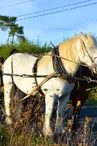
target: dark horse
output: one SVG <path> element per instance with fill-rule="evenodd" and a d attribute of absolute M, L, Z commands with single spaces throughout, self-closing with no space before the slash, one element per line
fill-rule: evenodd
<path fill-rule="evenodd" d="M 95 82 L 79 81 L 80 82 L 76 82 L 76 84 L 74 88 L 71 93 L 70 100 L 70 102 L 73 108 L 72 107 L 73 111 L 73 115 L 72 120 L 73 118 L 73 123 L 72 130 L 76 130 L 79 126 L 79 115 L 83 105 L 88 98 L 89 96 L 89 94 L 93 87 L 97 86 L 97 83 Z M 81 66 L 78 71 L 77 74 L 77 76 L 81 77 L 85 77 L 83 76 L 91 78 L 93 80 L 97 80 L 97 78 L 93 76 L 91 72 L 88 68 L 83 66 L 83 67 Z"/>

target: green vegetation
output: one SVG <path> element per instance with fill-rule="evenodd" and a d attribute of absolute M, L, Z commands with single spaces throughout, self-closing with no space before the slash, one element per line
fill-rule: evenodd
<path fill-rule="evenodd" d="M 13 48 L 15 48 L 20 52 L 24 53 L 28 53 L 33 54 L 31 53 L 39 54 L 39 53 L 43 54 L 48 52 L 52 49 L 51 48 L 48 44 L 44 43 L 46 44 L 42 45 L 41 44 L 39 41 L 35 43 L 36 42 L 31 42 L 27 40 L 23 40 L 25 41 L 20 41 L 19 43 L 15 44 L 7 44 L 9 45 L 5 44 L 0 46 L 0 56 L 3 56 L 5 60 L 8 56 L 9 56 L 10 52 Z"/>
<path fill-rule="evenodd" d="M 80 130 L 76 131 L 77 132 L 73 134 L 72 130 L 71 132 L 71 127 L 72 125 L 69 119 L 68 124 L 65 128 L 66 134 L 65 132 L 64 138 L 62 141 L 62 137 L 59 136 L 54 139 L 51 137 L 44 137 L 40 135 L 36 135 L 35 131 L 34 131 L 30 129 L 29 132 L 25 133 L 22 128 L 22 130 L 21 132 L 17 132 L 16 129 L 11 128 L 11 127 L 9 128 L 5 126 L 0 126 L 0 146 L 62 146 L 80 146 L 85 145 L 94 146 L 96 138 L 97 137 L 92 137 L 94 136 L 92 131 L 93 129 L 94 128 L 90 126 L 91 118 L 86 117 L 84 123 L 83 127 L 80 128 Z M 56 141 L 59 144 L 55 144 Z M 65 144 L 62 144 L 63 143 Z"/>
<path fill-rule="evenodd" d="M 97 86 L 95 87 L 91 90 L 89 97 L 89 100 L 93 100 L 92 101 L 94 100 L 96 103 L 97 101 Z"/>
<path fill-rule="evenodd" d="M 89 95 L 89 97 L 85 103 L 85 105 L 97 105 L 97 86 L 95 87 L 91 90 L 91 91 Z"/>
<path fill-rule="evenodd" d="M 21 36 L 19 35 L 24 35 L 24 30 L 23 26 L 19 26 L 17 23 L 16 25 L 17 17 L 11 17 L 3 15 L 0 15 L 0 27 L 2 31 L 5 31 L 9 30 L 8 33 L 8 38 L 7 42 L 9 42 L 9 38 L 11 37 L 12 38 L 11 41 L 12 45 L 14 42 L 14 38 L 16 35 L 17 38 Z"/>
<path fill-rule="evenodd" d="M 6 126 L 2 125 L 1 127 L 0 125 L 0 146 L 1 146 L 1 142 L 2 144 L 2 146 L 5 146 L 7 144 L 8 136 L 8 128 Z"/>
<path fill-rule="evenodd" d="M 36 41 L 38 42 L 29 41 L 29 40 L 25 38 L 24 33 L 24 28 L 23 26 L 19 26 L 16 22 L 17 22 L 17 17 L 13 17 L 2 15 L 0 15 L 0 29 L 3 31 L 8 31 L 8 36 L 7 41 L 6 39 L 7 44 L 4 44 L 0 46 L 0 56 L 4 57 L 5 60 L 8 56 L 9 56 L 10 52 L 13 48 L 16 48 L 19 52 L 30 53 L 30 54 L 33 53 L 45 53 L 51 50 L 50 46 L 46 43 L 43 45 L 42 46 L 39 40 Z M 14 38 L 16 38 L 16 43 L 14 39 Z M 11 36 L 11 40 L 10 38 Z"/>

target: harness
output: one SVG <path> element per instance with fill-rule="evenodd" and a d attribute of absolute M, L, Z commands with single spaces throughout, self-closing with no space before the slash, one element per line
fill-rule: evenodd
<path fill-rule="evenodd" d="M 53 54 L 52 57 L 53 67 L 56 73 L 63 77 L 65 79 L 70 82 L 75 82 L 77 79 L 74 77 L 68 74 L 65 68 L 64 67 L 60 57 L 56 57 L 59 56 L 60 56 L 59 51 L 59 46 L 55 47 L 53 44 L 54 49 L 53 47 L 52 54 Z"/>
<path fill-rule="evenodd" d="M 32 70 L 34 77 L 36 85 L 37 86 L 38 86 L 37 77 L 37 69 L 39 58 L 37 59 L 36 60 L 32 69 Z M 40 87 L 38 91 L 43 97 L 44 95 L 44 94 L 41 89 Z"/>
<path fill-rule="evenodd" d="M 3 86 L 3 82 L 2 71 L 0 69 L 0 86 Z"/>
<path fill-rule="evenodd" d="M 56 57 L 59 56 L 59 54 L 58 45 L 55 49 L 55 46 L 54 49 L 52 51 L 53 56 L 52 57 L 53 67 L 55 71 L 57 74 L 61 74 L 62 75 L 63 74 L 68 76 L 68 74 L 65 69 L 60 58 Z M 58 56 L 56 56 L 56 55 L 57 55 Z"/>
<path fill-rule="evenodd" d="M 53 53 L 52 58 L 53 68 L 54 68 L 56 75 L 56 77 L 61 76 L 66 77 L 64 78 L 70 82 L 74 82 L 76 80 L 74 78 L 67 73 L 64 67 L 60 58 L 61 57 L 56 57 L 60 55 L 59 54 L 58 45 L 56 48 L 55 46 L 53 50 L 52 51 L 52 55 Z M 34 77 L 36 85 L 37 86 L 38 86 L 37 77 L 37 73 L 38 63 L 40 59 L 39 57 L 37 60 L 36 58 L 36 60 L 32 69 L 32 70 Z M 43 94 L 44 96 L 44 94 L 41 89 L 40 87 L 39 92 L 42 96 Z"/>

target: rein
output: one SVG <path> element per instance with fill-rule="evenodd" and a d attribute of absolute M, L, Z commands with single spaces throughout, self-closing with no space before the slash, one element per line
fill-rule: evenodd
<path fill-rule="evenodd" d="M 83 78 L 79 77 L 74 77 L 75 81 L 84 81 L 89 82 L 87 83 L 93 82 L 97 83 L 97 80 L 93 80 L 89 77 L 84 76 Z M 21 75 L 17 74 L 3 73 L 3 75 L 11 76 L 15 76 L 25 78 L 31 78 L 36 76 L 33 75 L 23 74 Z M 42 78 L 49 76 L 47 75 L 38 75 L 35 77 L 39 78 L 43 77 Z M 61 76 L 59 75 L 61 74 L 56 74 L 56 73 L 52 76 L 56 78 Z M 65 80 L 65 77 L 64 78 Z"/>
<path fill-rule="evenodd" d="M 45 83 L 50 79 L 53 77 L 54 77 L 54 76 L 58 77 L 58 75 L 56 76 L 56 74 L 55 72 L 52 73 L 46 76 L 44 80 L 41 82 L 39 83 L 41 84 L 39 84 L 33 89 L 31 93 L 27 95 L 18 102 L 20 102 L 24 101 L 26 99 L 37 92 L 37 91 L 41 89 L 41 86 Z M 96 82 L 97 84 L 97 80 L 92 80 L 92 79 L 87 77 L 83 78 L 79 78 L 75 77 L 76 80 L 83 81 L 87 81 L 88 83 L 91 82 Z"/>
<path fill-rule="evenodd" d="M 91 67 L 82 63 L 78 63 L 74 61 L 68 59 L 64 57 L 58 56 L 60 55 L 50 54 L 45 54 L 45 55 L 43 54 L 36 54 L 32 53 L 33 56 L 37 57 L 41 57 L 46 56 L 44 55 L 53 57 L 54 56 L 61 59 L 71 62 L 77 64 L 81 66 L 92 68 L 93 68 L 95 67 Z"/>

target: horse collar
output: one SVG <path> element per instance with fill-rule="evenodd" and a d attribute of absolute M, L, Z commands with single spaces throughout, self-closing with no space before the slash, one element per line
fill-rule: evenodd
<path fill-rule="evenodd" d="M 74 82 L 76 80 L 71 76 L 69 75 L 64 67 L 59 54 L 59 46 L 55 47 L 54 47 L 52 51 L 52 55 L 53 53 L 52 57 L 53 67 L 56 73 L 59 74 L 64 78 L 70 82 Z"/>

